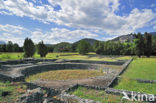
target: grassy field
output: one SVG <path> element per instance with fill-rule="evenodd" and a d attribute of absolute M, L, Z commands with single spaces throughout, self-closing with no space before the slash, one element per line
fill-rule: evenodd
<path fill-rule="evenodd" d="M 77 79 L 82 79 L 92 77 L 101 76 L 105 74 L 101 71 L 99 70 L 72 70 L 68 69 L 70 70 L 58 70 L 45 72 L 36 74 L 37 75 L 33 75 L 26 78 L 27 83 L 28 82 L 39 79 L 48 80 L 62 80 Z"/>
<path fill-rule="evenodd" d="M 135 91 L 145 93 L 152 94 L 156 94 L 156 84 L 146 83 L 140 83 L 135 80 L 125 79 L 121 79 L 118 85 L 113 88 L 117 89 L 121 89 L 124 90 Z"/>
<path fill-rule="evenodd" d="M 0 94 L 1 96 L 2 92 L 6 92 L 6 91 L 10 92 L 9 95 L 8 95 L 4 97 L 0 96 L 0 103 L 15 103 L 15 100 L 21 95 L 26 92 L 26 86 L 19 83 L 13 83 L 15 84 L 10 83 L 6 83 L 0 82 Z"/>
<path fill-rule="evenodd" d="M 122 79 L 120 81 L 119 79 L 119 84 L 114 87 L 114 88 L 118 89 L 122 89 L 127 90 L 134 91 L 147 93 L 156 94 L 156 84 L 144 83 L 140 83 L 135 80 L 130 80 L 133 79 L 137 79 L 135 78 L 150 80 L 156 80 L 156 58 L 152 57 L 154 58 L 138 58 L 134 59 L 127 69 L 123 75 L 121 75 Z"/>
<path fill-rule="evenodd" d="M 115 56 L 117 57 L 111 56 L 101 56 L 97 55 L 94 53 L 90 53 L 87 55 L 80 55 L 77 53 L 48 53 L 46 57 L 44 58 L 49 59 L 63 59 L 78 60 L 89 60 L 104 61 L 113 61 L 122 60 L 129 59 L 132 57 L 128 56 Z M 5 60 L 9 60 L 22 59 L 23 57 L 23 53 L 0 53 L 0 60 L 4 61 Z M 33 58 L 40 58 L 40 56 L 36 53 Z"/>
<path fill-rule="evenodd" d="M 95 101 L 99 101 L 103 103 L 133 103 L 131 102 L 125 100 L 122 100 L 122 96 L 118 96 L 109 94 L 106 94 L 105 91 L 101 90 L 89 89 L 82 87 L 77 87 L 79 88 L 74 91 L 69 92 L 70 94 L 75 95 L 81 98 L 90 99 Z M 134 103 L 136 102 L 132 102 Z"/>
<path fill-rule="evenodd" d="M 22 59 L 23 57 L 23 53 L 0 53 L 0 60 L 4 61 L 7 60 L 11 60 Z"/>
<path fill-rule="evenodd" d="M 122 77 L 131 78 L 135 78 L 133 79 L 138 78 L 150 80 L 156 80 L 156 57 L 151 57 L 153 58 L 137 58 L 132 61 L 132 63 L 131 63 L 126 71 L 122 76 Z"/>

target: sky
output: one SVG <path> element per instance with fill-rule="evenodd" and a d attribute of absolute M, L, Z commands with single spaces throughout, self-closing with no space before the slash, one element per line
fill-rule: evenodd
<path fill-rule="evenodd" d="M 83 38 L 93 38 L 99 40 L 106 41 L 121 35 L 128 35 L 126 34 L 141 32 L 141 33 L 148 32 L 156 32 L 156 0 L 0 0 L 0 41 L 6 41 L 4 42 L 12 41 L 13 43 L 17 43 L 21 46 L 23 45 L 24 39 L 28 37 L 32 39 L 36 43 L 37 43 L 43 40 L 45 44 L 55 44 L 61 42 L 68 42 L 72 43 L 79 40 Z"/>

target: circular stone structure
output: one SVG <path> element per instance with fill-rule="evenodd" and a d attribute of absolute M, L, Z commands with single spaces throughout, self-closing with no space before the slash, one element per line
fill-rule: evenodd
<path fill-rule="evenodd" d="M 3 64 L 0 69 L 0 74 L 1 80 L 8 81 L 25 81 L 25 78 L 29 76 L 44 72 L 59 70 L 66 70 L 70 69 L 75 70 L 79 69 L 80 70 L 90 70 L 88 71 L 94 70 L 101 71 L 105 73 L 105 75 L 98 75 L 93 77 L 89 77 L 81 79 L 76 79 L 58 80 L 51 80 L 39 79 L 32 82 L 30 83 L 32 83 L 39 86 L 57 89 L 63 91 L 61 90 L 65 90 L 73 86 L 73 85 L 80 84 L 84 85 L 97 86 L 106 87 L 112 80 L 116 74 L 118 74 L 122 68 L 122 64 L 123 65 L 125 61 L 108 62 L 104 61 L 94 61 L 76 60 L 60 60 L 58 61 L 49 59 L 31 59 L 29 60 L 10 61 L 0 63 L 1 64 Z"/>

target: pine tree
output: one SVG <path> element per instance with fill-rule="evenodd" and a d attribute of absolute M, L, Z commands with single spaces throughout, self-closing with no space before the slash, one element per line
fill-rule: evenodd
<path fill-rule="evenodd" d="M 6 46 L 6 51 L 8 52 L 12 52 L 13 50 L 13 43 L 10 41 L 9 40 Z"/>
<path fill-rule="evenodd" d="M 38 54 L 40 54 L 40 57 L 45 57 L 46 56 L 48 52 L 48 48 L 47 47 L 43 42 L 42 40 L 40 43 L 39 41 L 39 44 L 37 46 Z"/>
<path fill-rule="evenodd" d="M 35 46 L 32 40 L 28 38 L 26 38 L 24 42 L 24 47 L 23 45 L 24 53 L 24 57 L 32 57 L 34 55 L 35 51 Z"/>
<path fill-rule="evenodd" d="M 140 32 L 139 34 L 138 32 L 137 37 L 137 38 L 135 42 L 136 44 L 136 55 L 140 57 L 141 57 L 142 54 L 143 56 L 144 48 L 144 42 L 143 37 Z"/>
<path fill-rule="evenodd" d="M 145 32 L 144 35 L 144 53 L 147 57 L 151 57 L 150 56 L 152 52 L 152 35 L 148 34 L 150 33 Z"/>

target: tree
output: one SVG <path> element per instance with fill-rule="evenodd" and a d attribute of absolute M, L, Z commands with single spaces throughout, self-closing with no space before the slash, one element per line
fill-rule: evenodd
<path fill-rule="evenodd" d="M 72 45 L 71 44 L 66 42 L 64 42 L 56 44 L 53 51 L 56 52 L 72 52 Z"/>
<path fill-rule="evenodd" d="M 78 48 L 77 49 L 80 54 L 84 55 L 88 53 L 90 48 L 90 44 L 87 42 L 83 40 L 81 40 L 78 45 Z"/>
<path fill-rule="evenodd" d="M 150 56 L 152 52 L 152 35 L 151 35 L 146 32 L 144 34 L 144 53 L 147 57 L 151 57 Z"/>
<path fill-rule="evenodd" d="M 20 47 L 19 46 L 19 45 L 15 43 L 14 45 L 13 43 L 13 52 L 19 52 Z"/>
<path fill-rule="evenodd" d="M 10 41 L 9 40 L 6 46 L 6 51 L 8 52 L 12 52 L 13 50 L 13 43 Z"/>
<path fill-rule="evenodd" d="M 96 49 L 95 48 L 96 52 L 95 50 L 96 54 L 102 54 L 100 55 L 104 54 L 104 43 L 103 42 L 99 42 L 99 43 Z"/>
<path fill-rule="evenodd" d="M 2 49 L 3 51 L 1 52 L 6 52 L 6 44 L 2 44 Z"/>
<path fill-rule="evenodd" d="M 6 52 L 6 44 L 1 44 L 0 47 L 0 52 Z"/>
<path fill-rule="evenodd" d="M 43 42 L 42 40 L 41 42 L 39 42 L 38 46 L 37 44 L 38 55 L 39 53 L 41 57 L 45 57 L 46 56 L 48 52 L 48 48 L 47 47 Z"/>
<path fill-rule="evenodd" d="M 100 54 L 99 49 L 100 41 L 95 41 L 93 45 L 93 49 L 96 54 Z"/>
<path fill-rule="evenodd" d="M 49 52 L 53 52 L 54 48 L 54 46 L 52 45 L 47 45 L 48 51 Z"/>
<path fill-rule="evenodd" d="M 156 36 L 152 36 L 152 55 L 156 55 Z"/>
<path fill-rule="evenodd" d="M 73 43 L 72 46 L 72 52 L 76 52 L 78 44 L 77 42 L 75 43 Z"/>
<path fill-rule="evenodd" d="M 143 37 L 140 32 L 139 34 L 138 32 L 137 37 L 137 39 L 135 41 L 136 46 L 136 50 L 134 51 L 136 51 L 136 55 L 140 57 L 141 57 L 142 53 L 143 55 L 144 47 L 144 42 Z"/>
<path fill-rule="evenodd" d="M 35 51 L 35 46 L 32 40 L 28 38 L 26 38 L 24 42 L 24 47 L 23 45 L 24 52 L 24 56 L 27 57 L 32 57 L 34 55 Z"/>

